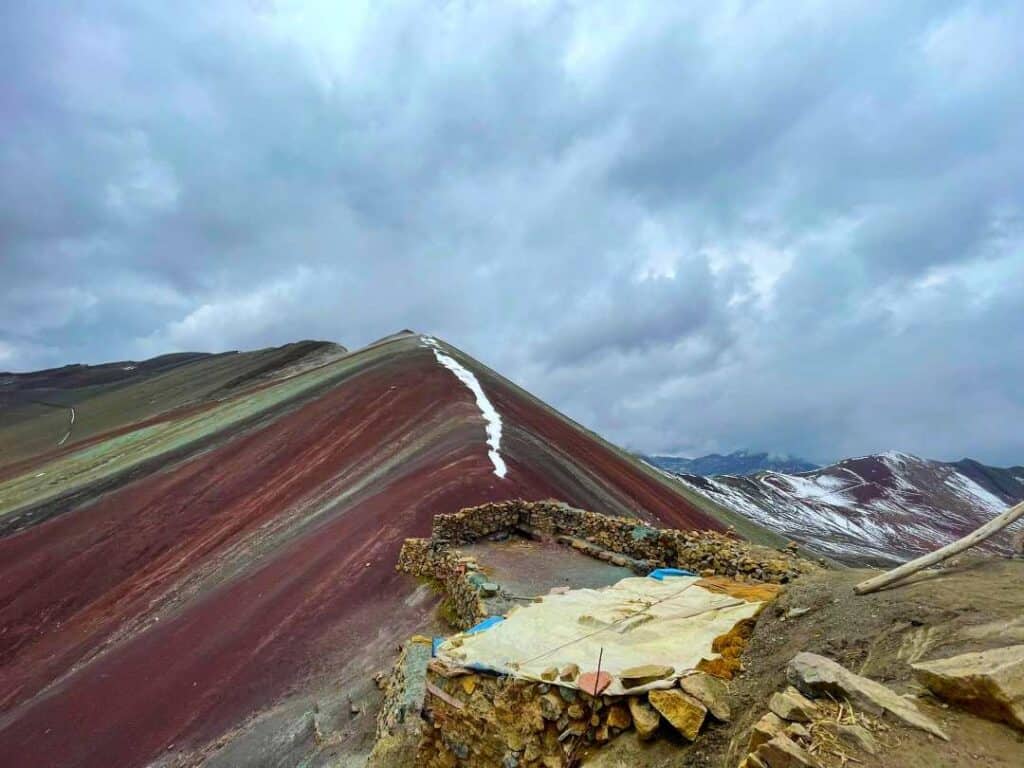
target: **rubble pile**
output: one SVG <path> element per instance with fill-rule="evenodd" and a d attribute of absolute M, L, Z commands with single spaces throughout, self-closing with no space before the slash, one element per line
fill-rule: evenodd
<path fill-rule="evenodd" d="M 886 745 L 879 735 L 889 729 L 879 718 L 885 716 L 948 741 L 946 734 L 911 701 L 878 682 L 851 672 L 831 659 L 807 652 L 794 656 L 788 665 L 787 676 L 791 684 L 784 690 L 773 694 L 768 702 L 768 711 L 751 729 L 746 754 L 738 768 L 814 768 L 860 762 L 862 754 L 875 755 Z"/>

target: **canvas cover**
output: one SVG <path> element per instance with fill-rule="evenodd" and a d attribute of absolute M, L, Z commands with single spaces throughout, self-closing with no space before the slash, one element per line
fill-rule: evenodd
<path fill-rule="evenodd" d="M 631 576 L 603 589 L 580 589 L 544 596 L 541 601 L 512 610 L 503 621 L 494 623 L 484 631 L 452 637 L 439 645 L 436 656 L 445 664 L 492 671 L 541 682 L 544 670 L 576 664 L 582 672 L 595 671 L 601 655 L 601 669 L 614 677 L 605 694 L 620 695 L 626 692 L 619 675 L 625 669 L 649 664 L 674 667 L 675 673 L 666 679 L 628 690 L 639 691 L 672 685 L 676 678 L 694 669 L 702 658 L 715 658 L 711 649 L 714 638 L 729 632 L 741 621 L 755 616 L 763 608 L 765 595 L 773 593 L 775 587 L 759 588 L 736 584 L 734 589 L 722 586 L 722 580 L 707 580 L 689 576 L 674 576 L 661 579 Z M 545 681 L 576 689 L 576 681 Z"/>

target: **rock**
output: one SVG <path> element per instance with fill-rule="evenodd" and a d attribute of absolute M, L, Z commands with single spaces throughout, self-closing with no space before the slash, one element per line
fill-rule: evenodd
<path fill-rule="evenodd" d="M 477 685 L 477 679 L 476 675 L 469 675 L 461 677 L 460 683 L 463 690 L 467 695 L 472 695 Z"/>
<path fill-rule="evenodd" d="M 882 684 L 851 672 L 832 660 L 815 654 L 804 652 L 794 657 L 789 664 L 787 674 L 789 679 L 800 691 L 809 696 L 830 695 L 838 698 L 847 697 L 854 706 L 876 715 L 887 712 L 907 724 L 925 731 L 948 741 L 948 737 L 935 722 L 919 711 L 914 704 L 904 699 Z"/>
<path fill-rule="evenodd" d="M 769 768 L 757 755 L 752 753 L 746 756 L 739 765 L 738 768 Z"/>
<path fill-rule="evenodd" d="M 756 751 L 758 747 L 776 737 L 784 734 L 786 723 L 774 713 L 770 712 L 764 715 L 760 720 L 755 723 L 751 730 L 748 746 L 748 751 L 752 752 Z"/>
<path fill-rule="evenodd" d="M 802 742 L 811 742 L 811 733 L 804 725 L 798 722 L 791 722 L 786 727 L 784 732 L 787 736 L 795 741 Z"/>
<path fill-rule="evenodd" d="M 681 689 L 697 699 L 706 706 L 711 715 L 716 719 L 722 722 L 730 722 L 730 710 L 728 702 L 728 693 L 726 685 L 719 679 L 705 673 L 699 672 L 680 679 L 679 684 Z"/>
<path fill-rule="evenodd" d="M 811 722 L 817 714 L 817 706 L 806 698 L 795 689 L 790 688 L 785 691 L 773 694 L 769 701 L 769 709 L 780 718 L 787 721 L 805 723 Z"/>
<path fill-rule="evenodd" d="M 621 730 L 627 730 L 632 724 L 632 717 L 628 708 L 618 704 L 609 707 L 606 722 L 607 726 L 611 728 L 617 728 Z"/>
<path fill-rule="evenodd" d="M 876 755 L 879 750 L 879 744 L 873 735 L 866 729 L 858 725 L 842 724 L 829 722 L 823 726 L 833 733 L 837 739 L 850 746 L 871 755 Z"/>
<path fill-rule="evenodd" d="M 574 703 L 567 708 L 566 712 L 571 719 L 576 720 L 580 719 L 584 716 L 584 711 L 580 704 Z"/>
<path fill-rule="evenodd" d="M 911 665 L 917 679 L 939 698 L 984 718 L 1007 723 L 1020 730 L 1024 730 L 1024 643 L 977 653 L 968 653 L 944 659 L 919 663 Z"/>
<path fill-rule="evenodd" d="M 574 663 L 570 663 L 561 670 L 559 674 L 561 681 L 570 682 L 576 679 L 579 675 L 579 667 Z"/>
<path fill-rule="evenodd" d="M 628 699 L 629 713 L 639 736 L 643 740 L 650 739 L 655 733 L 660 722 L 660 715 L 650 704 L 639 697 L 633 696 Z"/>
<path fill-rule="evenodd" d="M 598 672 L 586 672 L 580 675 L 578 681 L 578 685 L 581 690 L 593 696 L 597 696 L 602 692 L 611 684 L 612 680 L 611 675 L 604 671 Z"/>
<path fill-rule="evenodd" d="M 671 676 L 676 671 L 671 666 L 647 664 L 633 667 L 622 670 L 619 675 L 624 688 L 632 688 L 648 684 Z"/>
<path fill-rule="evenodd" d="M 785 735 L 779 735 L 759 747 L 755 754 L 768 768 L 820 768 L 818 761 L 805 750 Z"/>
<path fill-rule="evenodd" d="M 807 607 L 795 607 L 790 609 L 784 614 L 784 619 L 793 619 L 798 618 L 809 613 L 811 609 Z"/>
<path fill-rule="evenodd" d="M 555 667 L 549 667 L 541 672 L 541 679 L 549 682 L 555 680 L 558 676 L 558 669 Z"/>
<path fill-rule="evenodd" d="M 563 742 L 568 738 L 573 736 L 578 737 L 583 735 L 586 731 L 586 723 L 571 723 L 559 734 L 558 741 Z"/>
<path fill-rule="evenodd" d="M 690 741 L 695 740 L 704 721 L 707 713 L 707 708 L 697 699 L 678 689 L 654 690 L 649 692 L 648 697 L 649 702 L 678 732 Z"/>
<path fill-rule="evenodd" d="M 544 720 L 555 721 L 563 714 L 565 705 L 562 699 L 554 693 L 548 692 L 540 697 L 538 701 L 541 715 Z"/>

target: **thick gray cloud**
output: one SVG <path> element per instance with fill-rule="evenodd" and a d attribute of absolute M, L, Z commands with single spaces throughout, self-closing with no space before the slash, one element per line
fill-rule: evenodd
<path fill-rule="evenodd" d="M 967 454 L 1003 464 L 1024 461 L 1024 88 L 1024 12 L 1018 2 L 901 2 L 867 9 L 855 2 L 723 2 L 698 10 L 692 4 L 600 2 L 238 2 L 6 3 L 0 13 L 5 69 L 0 81 L 0 368 L 17 369 L 153 355 L 175 349 L 239 349 L 316 336 L 356 346 L 406 326 L 445 337 L 607 436 L 636 449 L 691 453 L 744 447 L 791 451 L 821 460 L 893 447 L 943 459 Z"/>

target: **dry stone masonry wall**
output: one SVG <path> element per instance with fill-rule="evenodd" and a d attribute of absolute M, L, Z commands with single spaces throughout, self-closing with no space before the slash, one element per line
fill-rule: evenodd
<path fill-rule="evenodd" d="M 471 560 L 462 556 L 455 548 L 496 534 L 513 533 L 551 537 L 593 556 L 645 573 L 656 567 L 678 567 L 699 573 L 774 583 L 786 583 L 812 567 L 792 549 L 783 551 L 747 544 L 730 535 L 709 531 L 684 531 L 654 528 L 636 519 L 609 516 L 579 509 L 554 501 L 530 502 L 515 500 L 462 509 L 458 513 L 435 516 L 431 539 L 408 539 L 400 557 L 399 569 L 413 574 L 438 578 L 450 592 L 455 611 L 468 621 L 471 615 L 481 615 L 473 599 L 473 592 L 479 592 L 483 577 L 472 573 Z"/>
<path fill-rule="evenodd" d="M 377 716 L 376 744 L 367 764 L 368 768 L 384 768 L 392 766 L 411 764 L 421 741 L 424 723 L 421 714 L 426 696 L 427 666 L 431 657 L 431 642 L 429 638 L 416 637 L 405 644 L 390 674 L 383 681 L 384 698 Z"/>
<path fill-rule="evenodd" d="M 578 751 L 607 741 L 633 727 L 643 739 L 652 738 L 663 722 L 691 741 L 696 738 L 708 715 L 719 720 L 729 719 L 721 678 L 729 679 L 739 666 L 739 655 L 754 624 L 748 619 L 713 642 L 715 658 L 679 682 L 679 688 L 623 697 L 591 696 L 575 688 L 449 668 L 432 661 L 428 666 L 422 728 L 412 764 L 438 768 L 501 766 L 511 768 L 559 768 L 574 764 Z M 488 603 L 499 586 L 489 583 L 475 559 L 458 548 L 482 539 L 519 535 L 552 540 L 644 575 L 657 567 L 685 568 L 706 577 L 717 576 L 760 584 L 744 585 L 744 589 L 778 590 L 766 583 L 786 583 L 813 566 L 798 557 L 794 549 L 782 551 L 747 544 L 728 534 L 657 529 L 635 519 L 602 515 L 552 501 L 535 502 L 513 501 L 487 504 L 435 517 L 431 539 L 407 539 L 402 549 L 397 569 L 439 582 L 445 592 L 449 619 L 462 630 L 486 618 Z M 405 677 L 398 676 L 389 685 L 389 705 L 380 725 L 379 741 L 385 742 L 396 733 L 396 711 Z M 574 672 L 553 670 L 558 675 L 579 674 Z"/>
<path fill-rule="evenodd" d="M 486 609 L 482 597 L 486 593 L 488 584 L 486 577 L 479 571 L 475 559 L 464 555 L 455 549 L 450 549 L 446 543 L 431 539 L 414 538 L 405 540 L 399 556 L 397 570 L 432 580 L 440 585 L 445 595 L 447 619 L 458 629 L 467 629 L 486 617 Z"/>

